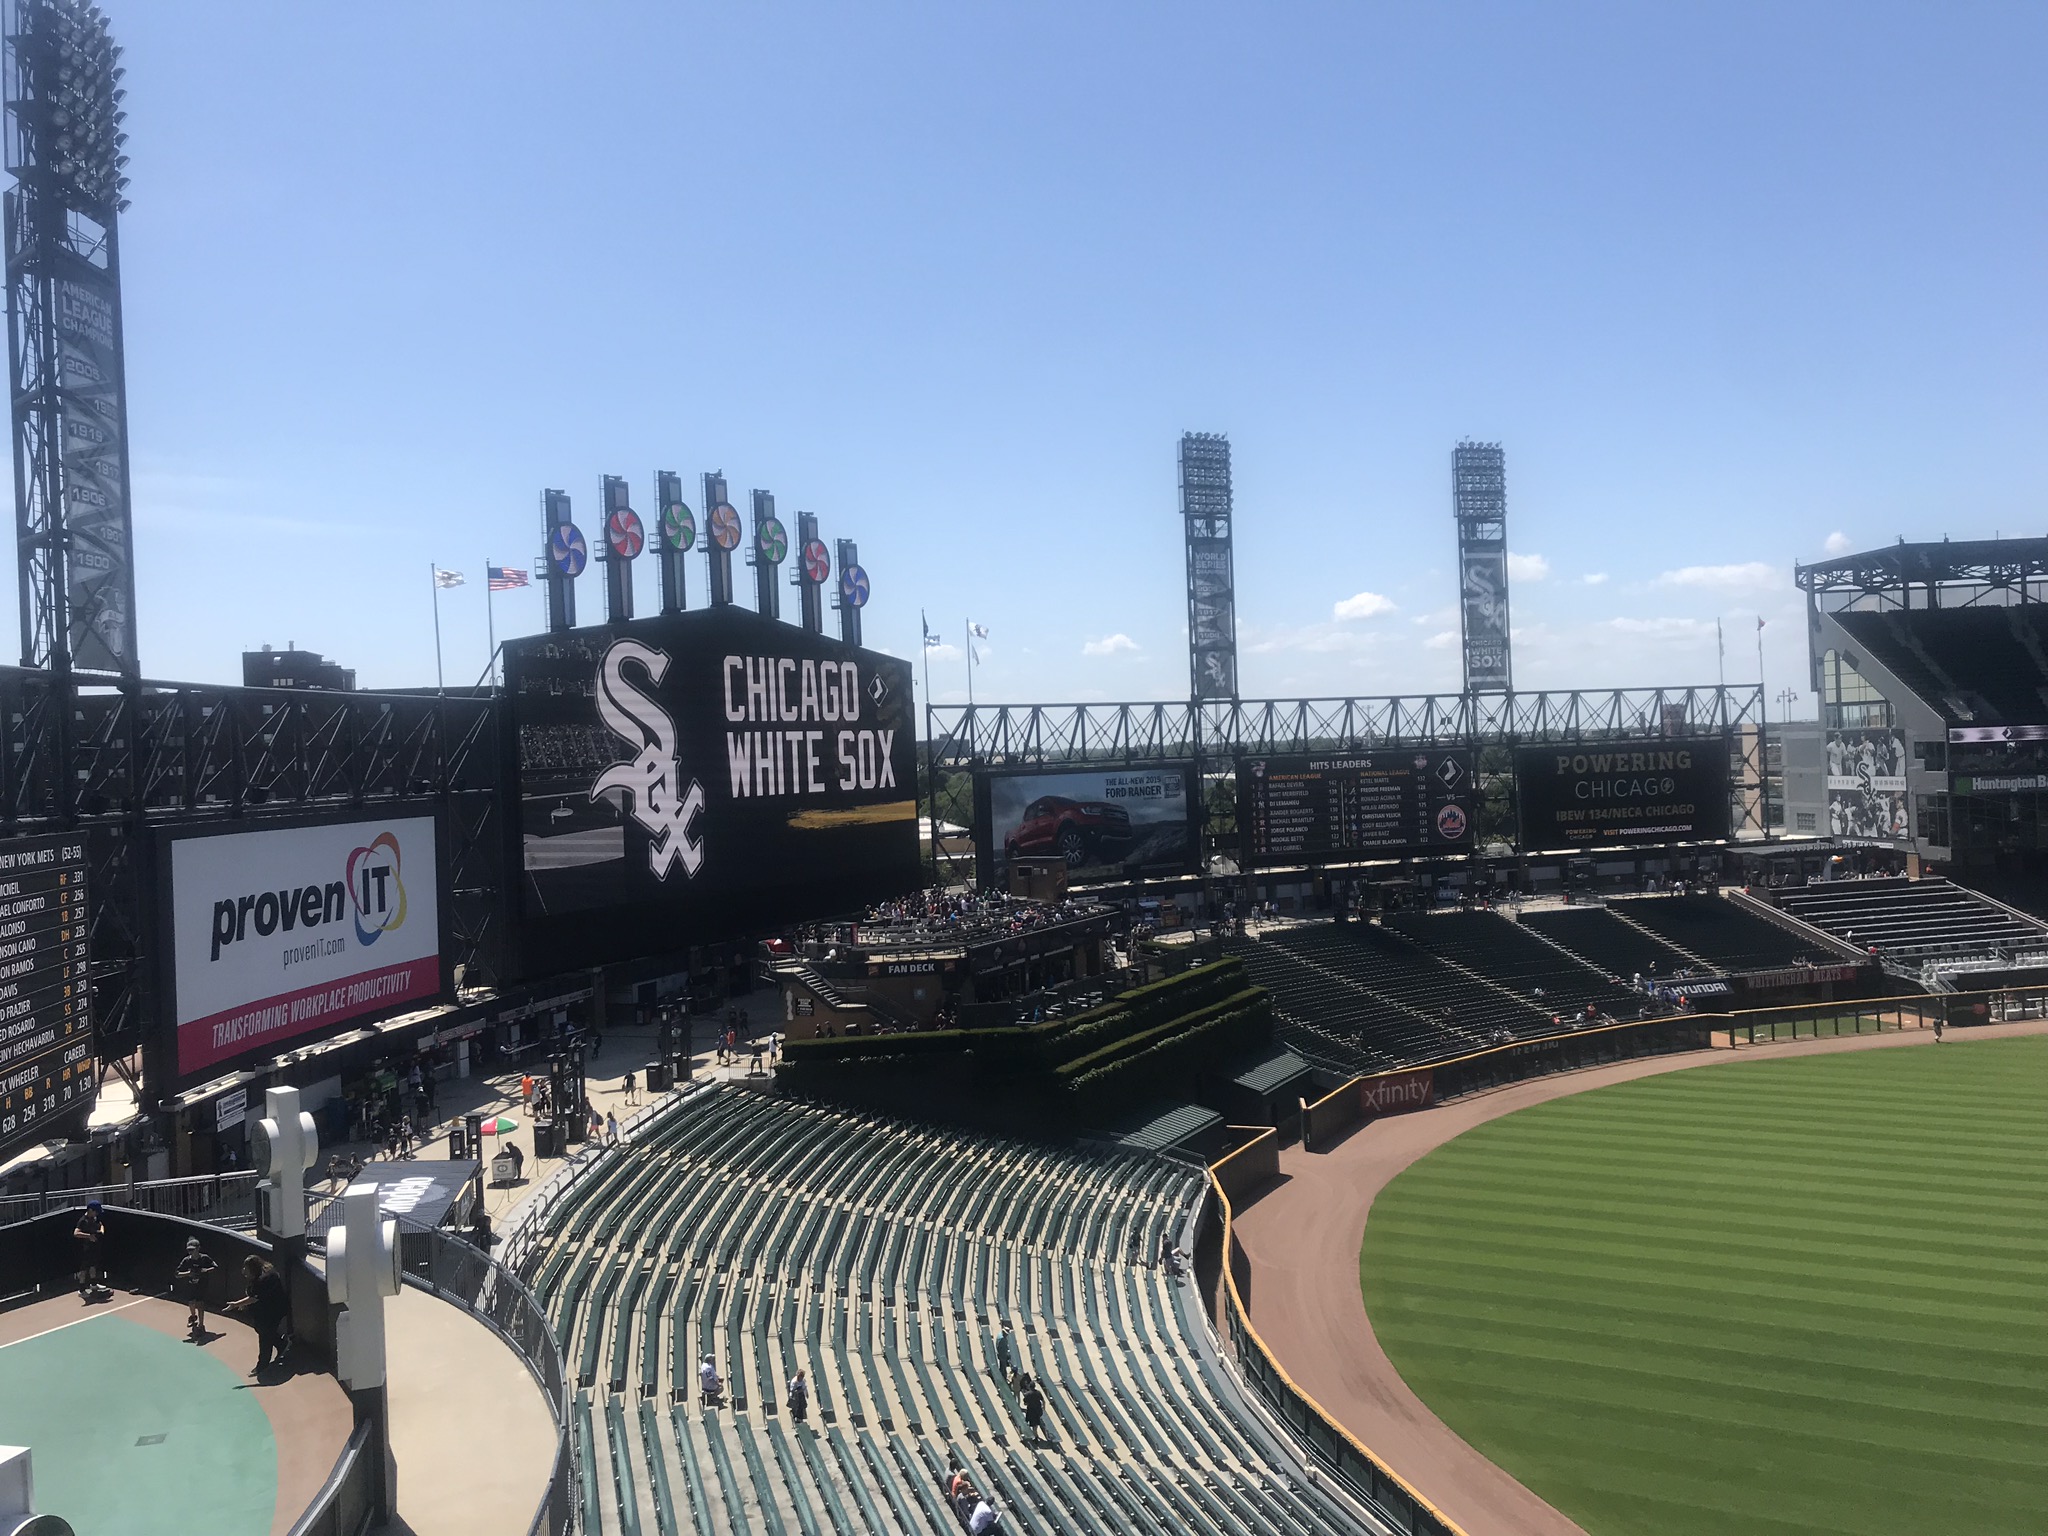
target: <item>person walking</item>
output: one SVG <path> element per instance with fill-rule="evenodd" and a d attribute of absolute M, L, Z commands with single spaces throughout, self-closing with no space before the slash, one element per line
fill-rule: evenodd
<path fill-rule="evenodd" d="M 176 1288 L 183 1294 L 188 1304 L 188 1339 L 201 1344 L 206 1338 L 204 1283 L 218 1268 L 217 1262 L 203 1250 L 197 1236 L 186 1239 L 185 1251 L 176 1268 L 175 1275 Z"/>
<path fill-rule="evenodd" d="M 1007 1384 L 1013 1380 L 1016 1364 L 1016 1348 L 1006 1323 L 1000 1326 L 995 1345 L 995 1358 L 1001 1378 Z"/>
<path fill-rule="evenodd" d="M 608 1146 L 617 1147 L 620 1143 L 620 1128 L 615 1112 L 608 1112 L 605 1120 L 606 1138 Z"/>
<path fill-rule="evenodd" d="M 790 1379 L 788 1386 L 787 1405 L 793 1419 L 797 1424 L 803 1424 L 806 1420 L 808 1408 L 808 1390 L 805 1372 L 800 1367 Z"/>
<path fill-rule="evenodd" d="M 1031 1434 L 1031 1439 L 1034 1444 L 1043 1437 L 1043 1424 L 1045 1404 L 1042 1390 L 1034 1379 L 1027 1385 L 1022 1393 L 1025 1418 Z"/>
<path fill-rule="evenodd" d="M 1945 1019 L 1941 1014 L 1937 1014 L 1934 1020 L 1933 1027 L 1934 1040 L 1937 1045 L 1942 1042 L 1945 1029 Z"/>
<path fill-rule="evenodd" d="M 636 1087 L 635 1074 L 630 1070 L 624 1074 L 623 1083 L 623 1091 L 625 1102 L 630 1105 L 636 1102 Z"/>

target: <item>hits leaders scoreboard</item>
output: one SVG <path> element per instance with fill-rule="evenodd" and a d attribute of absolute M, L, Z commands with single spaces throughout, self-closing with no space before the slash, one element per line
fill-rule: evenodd
<path fill-rule="evenodd" d="M 88 914 L 84 839 L 74 836 L 0 842 L 0 1159 L 23 1145 L 55 1136 L 54 1121 L 91 1103 L 96 1083 L 87 952 Z"/>
<path fill-rule="evenodd" d="M 1412 749 L 1242 758 L 1237 765 L 1239 824 L 1245 839 L 1245 857 L 1251 865 L 1304 864 L 1429 853 L 1468 853 L 1472 847 L 1476 788 L 1473 756 L 1468 749 Z"/>

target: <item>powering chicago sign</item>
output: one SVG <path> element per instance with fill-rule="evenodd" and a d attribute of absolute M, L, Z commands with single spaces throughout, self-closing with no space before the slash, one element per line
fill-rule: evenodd
<path fill-rule="evenodd" d="M 918 884 L 914 732 L 909 663 L 733 607 L 524 638 L 506 646 L 519 794 L 520 950 L 553 970 L 650 954 L 857 908 Z"/>

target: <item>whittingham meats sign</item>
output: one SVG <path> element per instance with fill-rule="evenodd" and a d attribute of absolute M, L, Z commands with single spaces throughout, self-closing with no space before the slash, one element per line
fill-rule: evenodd
<path fill-rule="evenodd" d="M 250 1054 L 274 1052 L 357 1019 L 441 993 L 435 825 L 431 816 L 225 834 L 179 840 L 170 845 L 177 1073 L 180 1079 Z"/>

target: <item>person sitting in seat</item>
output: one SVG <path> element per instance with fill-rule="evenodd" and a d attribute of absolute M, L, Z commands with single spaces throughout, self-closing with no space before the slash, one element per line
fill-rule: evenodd
<path fill-rule="evenodd" d="M 723 1406 L 723 1385 L 712 1356 L 707 1354 L 703 1359 L 700 1368 L 700 1392 L 707 1406 Z"/>
<path fill-rule="evenodd" d="M 986 1498 L 982 1496 L 975 1505 L 968 1520 L 968 1530 L 971 1536 L 986 1536 L 995 1529 L 999 1518 Z"/>

